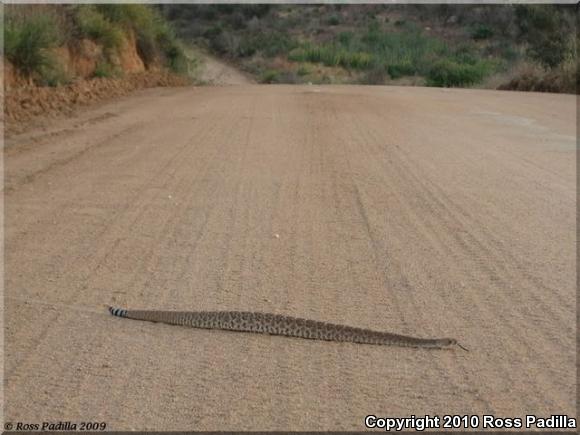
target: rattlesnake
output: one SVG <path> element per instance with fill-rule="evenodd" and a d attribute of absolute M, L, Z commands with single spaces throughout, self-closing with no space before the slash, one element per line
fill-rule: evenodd
<path fill-rule="evenodd" d="M 275 314 L 255 312 L 227 311 L 209 312 L 210 311 L 196 312 L 161 311 L 130 310 L 109 307 L 110 313 L 115 316 L 138 320 L 150 321 L 197 328 L 212 329 L 259 333 L 318 340 L 367 344 L 430 348 L 446 348 L 458 346 L 467 351 L 453 338 L 425 339 L 371 330 Z"/>

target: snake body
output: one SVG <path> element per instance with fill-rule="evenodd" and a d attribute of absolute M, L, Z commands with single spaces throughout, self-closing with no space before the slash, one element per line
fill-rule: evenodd
<path fill-rule="evenodd" d="M 366 344 L 429 348 L 447 348 L 457 345 L 463 348 L 455 339 L 449 338 L 432 339 L 420 338 L 318 321 L 268 313 L 236 311 L 210 311 L 192 312 L 137 310 L 128 310 L 110 307 L 109 310 L 112 315 L 130 319 L 163 323 L 196 328 L 215 329 L 276 335 L 307 339 Z"/>

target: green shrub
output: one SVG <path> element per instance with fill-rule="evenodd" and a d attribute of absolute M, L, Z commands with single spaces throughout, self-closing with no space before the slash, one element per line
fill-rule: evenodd
<path fill-rule="evenodd" d="M 306 65 L 302 65 L 297 69 L 296 73 L 297 75 L 302 77 L 307 75 L 311 73 L 311 70 Z"/>
<path fill-rule="evenodd" d="M 170 46 L 165 47 L 164 52 L 169 68 L 174 72 L 180 74 L 188 74 L 190 70 L 191 64 L 190 60 L 185 53 L 185 51 L 179 42 L 173 40 Z"/>
<path fill-rule="evenodd" d="M 463 63 L 473 65 L 477 63 L 480 55 L 476 51 L 474 45 L 464 44 L 456 48 L 452 56 L 454 60 L 458 63 Z"/>
<path fill-rule="evenodd" d="M 103 17 L 112 22 L 126 25 L 140 24 L 152 13 L 145 5 L 131 4 L 97 4 L 93 6 Z"/>
<path fill-rule="evenodd" d="M 55 60 L 50 62 L 46 65 L 41 68 L 35 81 L 38 85 L 43 86 L 47 86 L 54 87 L 68 84 L 71 82 L 71 78 L 66 72 L 61 64 Z"/>
<path fill-rule="evenodd" d="M 243 34 L 236 52 L 229 53 L 233 56 L 240 57 L 248 57 L 253 55 L 258 52 L 268 58 L 274 57 L 282 53 L 287 53 L 296 47 L 297 43 L 290 37 L 286 34 L 279 32 L 261 32 L 257 33 Z"/>
<path fill-rule="evenodd" d="M 123 32 L 119 27 L 104 16 L 92 5 L 79 5 L 76 11 L 76 21 L 78 28 L 82 35 L 101 43 L 108 55 L 117 50 L 121 47 L 123 40 Z"/>
<path fill-rule="evenodd" d="M 335 26 L 340 24 L 340 17 L 336 15 L 332 15 L 326 20 L 326 24 L 330 25 L 331 26 Z"/>
<path fill-rule="evenodd" d="M 167 56 L 167 50 L 170 50 L 173 45 L 175 38 L 168 27 L 166 23 L 162 21 L 160 16 L 151 12 L 148 14 L 139 15 L 139 19 L 136 19 L 133 24 L 133 28 L 136 34 L 137 46 L 138 50 L 146 65 L 151 66 L 162 52 Z"/>
<path fill-rule="evenodd" d="M 389 65 L 393 65 L 392 72 L 396 75 L 400 71 L 405 74 L 411 69 L 413 74 L 417 72 L 423 74 L 427 72 L 434 60 L 446 54 L 448 50 L 445 44 L 441 41 L 435 38 L 424 35 L 416 29 L 407 31 L 395 32 L 381 32 L 370 30 L 362 39 L 363 49 L 371 53 L 376 60 L 375 63 L 383 63 Z M 406 65 L 398 69 L 399 65 Z"/>
<path fill-rule="evenodd" d="M 187 58 L 172 29 L 157 11 L 148 5 L 134 4 L 101 4 L 93 6 L 91 15 L 99 14 L 102 18 L 91 17 L 98 30 L 105 26 L 103 22 L 116 27 L 125 29 L 129 28 L 135 32 L 138 52 L 146 65 L 150 66 L 160 57 L 164 58 L 170 68 L 176 72 L 185 72 L 187 68 Z"/>
<path fill-rule="evenodd" d="M 5 50 L 5 56 L 22 74 L 28 77 L 45 75 L 52 69 L 54 69 L 55 61 L 49 50 L 61 43 L 56 22 L 49 14 L 30 17 L 17 19 L 9 16 L 6 17 L 4 34 Z"/>
<path fill-rule="evenodd" d="M 275 70 L 268 70 L 263 73 L 262 74 L 260 81 L 262 83 L 268 84 L 277 82 L 277 80 L 279 76 L 279 72 Z"/>
<path fill-rule="evenodd" d="M 114 77 L 118 75 L 118 70 L 117 72 L 113 65 L 108 62 L 104 61 L 100 61 L 97 65 L 93 74 L 94 77 L 101 78 L 107 78 Z"/>
<path fill-rule="evenodd" d="M 219 24 L 215 24 L 204 31 L 203 34 L 204 37 L 211 40 L 215 38 L 222 33 L 223 29 L 221 25 Z"/>
<path fill-rule="evenodd" d="M 489 27 L 483 24 L 481 24 L 471 30 L 471 37 L 475 40 L 479 40 L 488 39 L 492 37 L 493 35 L 493 30 Z"/>
<path fill-rule="evenodd" d="M 350 46 L 350 45 L 354 38 L 354 34 L 351 32 L 340 32 L 338 36 L 338 40 L 341 45 L 346 47 Z"/>
<path fill-rule="evenodd" d="M 369 25 L 366 34 L 362 37 L 363 42 L 367 44 L 372 46 L 377 44 L 381 37 L 380 28 L 380 24 L 374 19 Z"/>
<path fill-rule="evenodd" d="M 490 66 L 484 62 L 479 62 L 475 65 L 461 64 L 449 59 L 444 59 L 435 63 L 429 72 L 427 78 L 427 85 L 439 87 L 455 87 L 470 86 L 479 83 L 489 74 Z"/>
<path fill-rule="evenodd" d="M 183 48 L 173 31 L 165 22 L 161 23 L 157 23 L 155 30 L 155 42 L 165 59 L 170 69 L 177 73 L 186 73 L 188 70 L 188 60 Z"/>
<path fill-rule="evenodd" d="M 267 57 L 273 57 L 277 55 L 282 53 L 286 53 L 297 46 L 297 43 L 287 35 L 282 33 L 275 32 L 267 35 L 263 41 L 263 44 L 259 48 L 262 53 Z"/>
<path fill-rule="evenodd" d="M 255 54 L 258 50 L 258 45 L 253 38 L 249 37 L 243 37 L 240 42 L 237 55 L 241 57 L 249 57 Z"/>
<path fill-rule="evenodd" d="M 289 60 L 304 62 L 321 63 L 327 66 L 341 66 L 345 68 L 360 69 L 365 69 L 372 65 L 373 61 L 373 57 L 369 53 L 363 52 L 352 52 L 342 48 L 337 47 L 333 45 L 324 45 L 320 46 L 314 45 L 306 45 L 298 49 L 291 51 L 288 56 Z"/>
<path fill-rule="evenodd" d="M 392 79 L 396 79 L 401 77 L 415 74 L 416 70 L 414 66 L 409 62 L 401 62 L 403 63 L 389 65 L 387 68 L 387 72 Z"/>
<path fill-rule="evenodd" d="M 564 9 L 559 8 L 555 5 L 516 5 L 515 10 L 517 19 L 517 23 L 520 31 L 519 37 L 529 45 L 528 54 L 531 58 L 539 62 L 546 67 L 553 68 L 562 63 L 566 57 L 568 49 L 568 42 L 569 34 L 574 32 L 567 32 L 563 30 L 570 27 L 566 22 L 564 13 Z"/>
<path fill-rule="evenodd" d="M 258 18 L 262 17 L 268 13 L 273 5 L 265 4 L 246 4 L 240 6 L 243 14 L 247 18 L 257 17 Z"/>

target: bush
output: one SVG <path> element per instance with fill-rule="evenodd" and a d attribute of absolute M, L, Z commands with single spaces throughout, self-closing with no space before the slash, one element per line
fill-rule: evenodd
<path fill-rule="evenodd" d="M 185 72 L 187 68 L 187 59 L 173 31 L 159 13 L 149 6 L 137 4 L 100 4 L 88 8 L 89 12 L 84 12 L 85 14 L 100 15 L 100 19 L 91 15 L 93 24 L 99 30 L 108 27 L 105 23 L 118 29 L 129 28 L 135 32 L 137 43 L 137 49 L 146 66 L 150 66 L 160 57 L 164 58 L 171 69 L 176 72 Z"/>
<path fill-rule="evenodd" d="M 568 48 L 568 35 L 576 29 L 570 29 L 565 20 L 564 9 L 560 9 L 554 5 L 517 5 L 515 11 L 516 11 L 517 23 L 520 30 L 520 37 L 529 44 L 528 54 L 533 59 L 550 68 L 556 67 L 564 61 Z M 568 33 L 564 30 L 568 28 Z"/>
<path fill-rule="evenodd" d="M 511 71 L 511 79 L 507 82 L 500 85 L 497 89 L 506 90 L 565 93 L 578 93 L 578 87 L 580 79 L 580 75 L 576 74 L 577 67 L 576 62 L 564 61 L 558 68 L 548 69 L 539 64 L 527 63 L 521 63 Z"/>
<path fill-rule="evenodd" d="M 413 75 L 415 72 L 426 74 L 434 60 L 446 54 L 448 50 L 445 44 L 441 41 L 435 38 L 424 35 L 416 29 L 409 30 L 398 32 L 380 32 L 374 29 L 370 29 L 362 39 L 364 49 L 373 54 L 376 63 L 382 63 L 393 66 L 392 71 L 393 75 L 402 74 L 406 74 L 411 70 Z"/>
<path fill-rule="evenodd" d="M 327 19 L 326 24 L 330 25 L 331 26 L 335 26 L 340 24 L 340 20 L 339 16 L 335 15 L 332 15 Z"/>
<path fill-rule="evenodd" d="M 268 58 L 274 57 L 282 53 L 287 53 L 297 46 L 296 42 L 284 33 L 274 32 L 265 33 L 262 32 L 254 34 L 244 34 L 238 44 L 235 51 L 228 53 L 235 57 L 249 57 L 259 52 Z"/>
<path fill-rule="evenodd" d="M 123 34 L 120 28 L 100 13 L 97 8 L 90 5 L 82 5 L 77 7 L 76 22 L 81 35 L 101 43 L 108 55 L 117 50 L 121 47 L 123 40 Z"/>
<path fill-rule="evenodd" d="M 213 39 L 220 35 L 222 33 L 223 29 L 221 25 L 217 24 L 215 24 L 203 32 L 203 36 L 208 39 Z"/>
<path fill-rule="evenodd" d="M 46 75 L 50 70 L 55 68 L 55 61 L 49 50 L 59 44 L 60 40 L 58 34 L 58 30 L 55 19 L 48 15 L 39 15 L 31 17 L 18 19 L 10 17 L 6 17 L 4 36 L 5 40 L 5 54 L 7 59 L 24 75 L 28 77 Z"/>
<path fill-rule="evenodd" d="M 473 65 L 477 63 L 480 55 L 477 52 L 474 46 L 469 44 L 463 44 L 455 49 L 452 56 L 454 61 L 461 64 L 468 64 Z"/>
<path fill-rule="evenodd" d="M 275 70 L 266 70 L 262 75 L 259 82 L 263 83 L 268 84 L 277 82 L 277 80 L 279 76 L 279 72 Z"/>
<path fill-rule="evenodd" d="M 102 78 L 106 78 L 113 77 L 117 75 L 117 72 L 113 66 L 113 65 L 108 62 L 104 61 L 100 61 L 97 65 L 93 74 L 94 77 Z"/>
<path fill-rule="evenodd" d="M 345 68 L 360 69 L 365 69 L 371 66 L 373 62 L 373 58 L 369 53 L 361 52 L 352 52 L 342 48 L 339 48 L 333 45 L 324 45 L 320 46 L 310 45 L 306 45 L 301 48 L 291 51 L 288 56 L 289 60 L 304 62 L 321 63 L 327 66 L 341 66 Z"/>
<path fill-rule="evenodd" d="M 180 74 L 188 74 L 190 70 L 191 62 L 185 53 L 184 49 L 177 41 L 173 41 L 172 44 L 165 48 L 165 55 L 169 68 L 174 72 Z"/>
<path fill-rule="evenodd" d="M 435 63 L 427 75 L 427 86 L 446 87 L 455 87 L 470 86 L 481 82 L 489 72 L 489 66 L 484 62 L 480 62 L 474 65 L 462 64 L 456 62 L 448 59 L 444 59 Z"/>
<path fill-rule="evenodd" d="M 492 37 L 493 35 L 493 30 L 489 27 L 485 25 L 479 25 L 473 29 L 471 33 L 471 37 L 475 40 L 479 40 L 488 39 Z"/>
<path fill-rule="evenodd" d="M 401 62 L 403 63 L 393 64 L 388 66 L 387 71 L 389 75 L 392 79 L 396 79 L 401 77 L 415 74 L 416 70 L 414 66 L 409 62 Z"/>
<path fill-rule="evenodd" d="M 353 41 L 354 35 L 352 32 L 340 32 L 338 36 L 338 40 L 341 45 L 346 47 L 350 46 L 351 42 Z"/>
<path fill-rule="evenodd" d="M 216 38 L 212 40 L 210 45 L 211 49 L 217 53 L 222 55 L 226 55 L 230 57 L 235 57 L 239 55 L 242 46 L 240 36 L 233 32 L 229 31 L 224 31 Z"/>
<path fill-rule="evenodd" d="M 267 14 L 270 10 L 272 6 L 268 4 L 246 4 L 240 6 L 243 13 L 246 18 L 251 18 L 255 17 L 260 18 Z"/>
<path fill-rule="evenodd" d="M 311 71 L 306 65 L 302 65 L 297 69 L 296 74 L 301 77 L 305 76 L 311 73 Z"/>
<path fill-rule="evenodd" d="M 143 17 L 149 15 L 151 12 L 143 5 L 119 4 L 96 4 L 94 6 L 96 11 L 100 13 L 103 17 L 111 22 L 129 25 L 143 22 Z"/>

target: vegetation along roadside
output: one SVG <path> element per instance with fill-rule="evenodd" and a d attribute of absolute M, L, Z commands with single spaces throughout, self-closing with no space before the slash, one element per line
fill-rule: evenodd
<path fill-rule="evenodd" d="M 254 76 L 263 83 L 337 83 L 419 85 L 454 87 L 475 87 L 575 93 L 577 82 L 577 38 L 575 9 L 573 5 L 453 5 L 447 4 L 433 5 L 191 5 L 168 4 L 162 6 L 163 13 L 174 24 L 183 39 L 204 46 L 217 55 L 227 58 Z"/>

